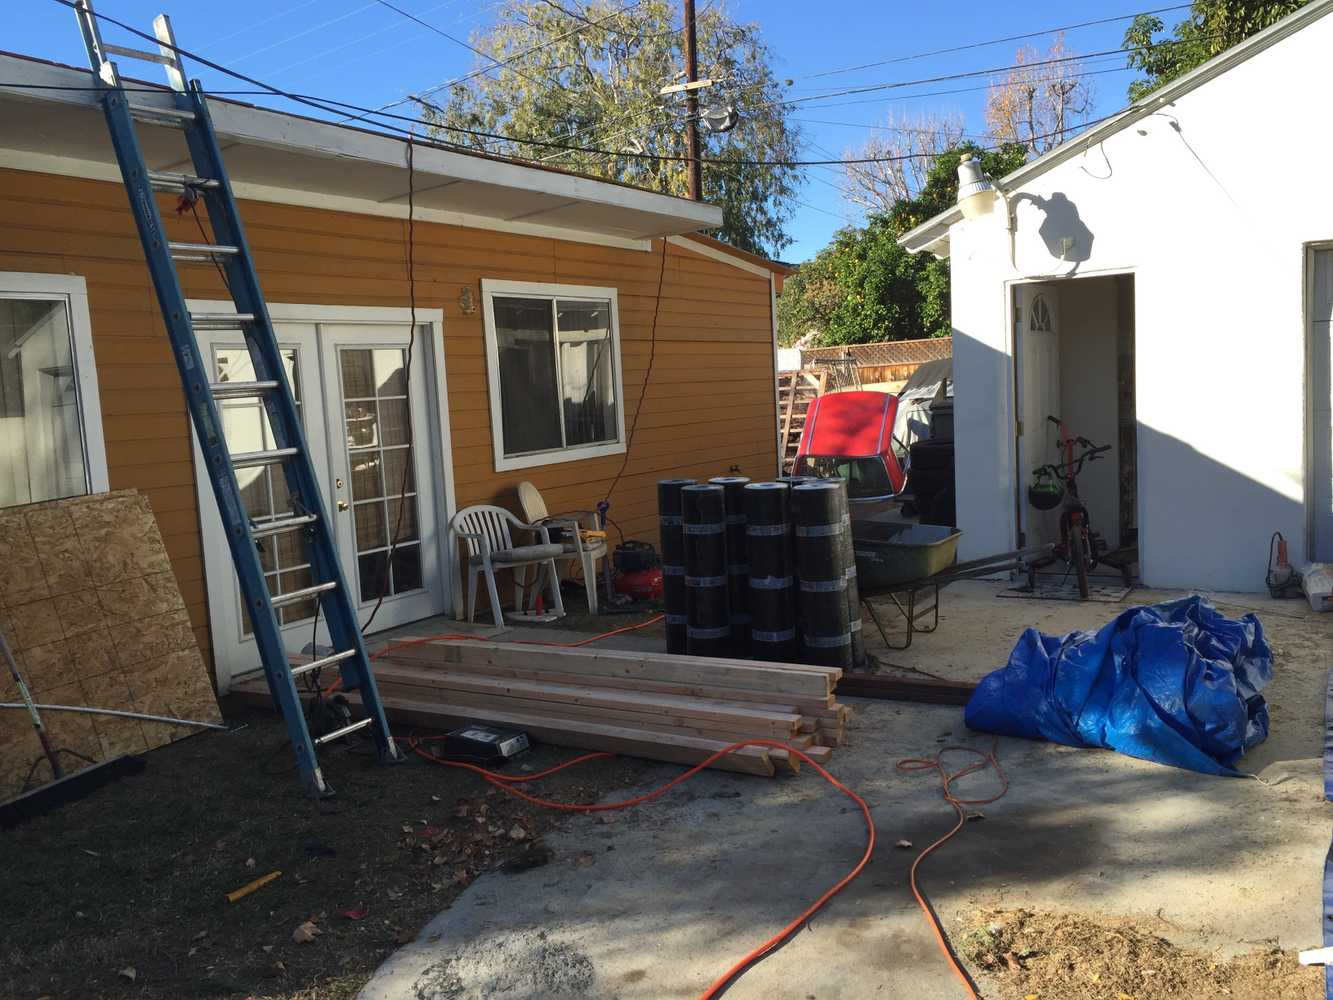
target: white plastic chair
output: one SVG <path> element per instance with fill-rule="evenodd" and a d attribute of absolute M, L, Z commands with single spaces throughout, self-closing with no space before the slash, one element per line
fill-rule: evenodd
<path fill-rule="evenodd" d="M 607 558 L 608 549 L 605 537 L 588 536 L 586 532 L 599 530 L 599 522 L 596 513 L 591 511 L 578 511 L 551 516 L 539 490 L 531 482 L 523 481 L 517 488 L 518 498 L 524 517 L 534 524 L 560 527 L 566 532 L 561 541 L 565 561 L 580 565 L 585 584 L 588 607 L 591 614 L 599 614 L 596 566 L 598 560 Z"/>
<path fill-rule="evenodd" d="M 564 554 L 563 545 L 550 542 L 548 527 L 538 524 L 526 524 L 508 510 L 497 506 L 475 505 L 458 511 L 450 521 L 450 530 L 465 544 L 468 581 L 467 621 L 474 621 L 477 579 L 484 573 L 495 624 L 502 627 L 504 623 L 495 577 L 496 570 L 538 565 L 544 566 L 554 608 L 560 616 L 565 614 L 554 560 Z M 512 526 L 537 534 L 541 540 L 539 544 L 515 546 L 511 534 Z M 515 574 L 515 609 L 523 610 L 523 589 L 519 576 Z"/>

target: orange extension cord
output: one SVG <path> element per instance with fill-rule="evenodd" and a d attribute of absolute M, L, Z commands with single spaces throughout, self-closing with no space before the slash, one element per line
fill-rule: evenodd
<path fill-rule="evenodd" d="M 729 968 L 700 996 L 700 1000 L 712 1000 L 749 967 L 775 949 L 790 937 L 833 897 L 859 875 L 871 859 L 876 839 L 876 831 L 867 803 L 806 754 L 779 741 L 759 738 L 749 739 L 730 744 L 666 783 L 647 793 L 619 802 L 588 804 L 554 802 L 531 795 L 512 786 L 536 780 L 583 761 L 614 756 L 607 753 L 586 754 L 532 775 L 500 776 L 474 765 L 439 757 L 423 749 L 420 744 L 427 741 L 411 738 L 408 745 L 419 755 L 438 764 L 474 772 L 496 787 L 529 803 L 563 811 L 589 813 L 628 808 L 657 798 L 700 772 L 724 756 L 747 746 L 764 746 L 782 749 L 799 757 L 812 767 L 827 781 L 855 802 L 862 812 L 867 828 L 867 843 L 862 857 L 850 871 L 776 934 L 763 942 Z"/>
<path fill-rule="evenodd" d="M 760 944 L 726 971 L 701 995 L 700 1000 L 713 1000 L 737 977 L 788 939 L 835 895 L 860 874 L 872 856 L 876 839 L 876 830 L 867 803 L 801 750 L 776 740 L 753 738 L 730 744 L 661 786 L 647 793 L 619 802 L 594 804 L 562 803 L 533 796 L 513 786 L 538 780 L 582 762 L 616 756 L 606 752 L 584 754 L 535 774 L 511 776 L 498 775 L 478 766 L 435 756 L 421 746 L 433 739 L 409 737 L 408 744 L 417 755 L 440 765 L 470 771 L 507 793 L 535 805 L 568 812 L 592 813 L 627 808 L 653 800 L 702 771 L 724 756 L 748 746 L 764 746 L 781 749 L 802 759 L 838 790 L 853 800 L 861 810 L 867 826 L 867 843 L 862 857 L 850 871 L 776 934 Z M 585 639 L 570 643 L 538 640 L 517 640 L 520 644 L 576 648 L 619 634 L 643 628 L 661 621 L 664 616 L 660 615 L 640 623 L 623 627 Z M 442 641 L 465 640 L 485 641 L 476 635 L 442 634 L 393 643 L 371 655 L 373 660 L 400 649 Z M 325 697 L 334 692 L 342 682 L 339 676 L 324 691 Z"/>
<path fill-rule="evenodd" d="M 944 799 L 955 809 L 958 819 L 952 828 L 918 855 L 911 866 L 909 880 L 914 897 L 928 920 L 940 949 L 956 976 L 960 979 L 972 1000 L 980 1000 L 980 993 L 954 952 L 938 916 L 918 885 L 918 870 L 925 859 L 957 834 L 967 822 L 967 807 L 993 803 L 1005 795 L 1009 787 L 1008 779 L 998 760 L 998 737 L 994 737 L 991 748 L 986 752 L 970 746 L 950 745 L 940 748 L 933 757 L 903 759 L 895 766 L 900 773 L 934 771 L 940 777 Z M 952 782 L 992 766 L 1001 784 L 1000 791 L 991 797 L 966 799 L 953 795 Z M 949 772 L 943 762 L 944 755 L 952 752 L 961 752 L 975 755 L 978 759 L 957 771 Z"/>

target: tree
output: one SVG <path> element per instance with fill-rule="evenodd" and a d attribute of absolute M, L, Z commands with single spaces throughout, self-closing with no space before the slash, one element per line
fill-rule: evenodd
<path fill-rule="evenodd" d="M 643 0 L 627 11 L 611 0 L 504 0 L 492 28 L 472 38 L 473 45 L 493 59 L 478 59 L 476 70 L 449 87 L 443 103 L 425 102 L 422 109 L 438 139 L 476 149 L 497 152 L 676 195 L 687 194 L 683 100 L 658 95 L 662 87 L 678 79 L 683 62 L 681 31 L 672 24 L 675 5 L 663 0 Z M 771 68 L 771 54 L 755 24 L 735 24 L 718 5 L 701 11 L 697 19 L 699 77 L 720 81 L 700 92 L 703 106 L 734 105 L 741 117 L 733 131 L 715 135 L 701 128 L 701 154 L 711 161 L 703 166 L 703 199 L 721 205 L 725 217 L 717 235 L 736 247 L 772 256 L 790 243 L 783 226 L 793 211 L 797 169 L 750 162 L 796 160 L 800 141 Z M 595 151 L 544 149 L 513 140 L 536 139 Z M 471 133 L 484 132 L 507 137 L 497 142 Z"/>
<path fill-rule="evenodd" d="M 1309 0 L 1195 0 L 1188 17 L 1176 25 L 1168 38 L 1159 37 L 1165 30 L 1164 21 L 1153 15 L 1138 15 L 1125 33 L 1124 46 L 1131 50 L 1128 60 L 1130 66 L 1145 72 L 1146 78 L 1130 82 L 1129 98 L 1136 101 L 1305 5 Z"/>
<path fill-rule="evenodd" d="M 840 187 L 844 199 L 868 212 L 886 212 L 899 202 L 914 197 L 924 185 L 926 176 L 938 157 L 961 143 L 965 135 L 962 116 L 940 116 L 935 114 L 898 118 L 890 113 L 882 129 L 888 136 L 871 135 L 861 146 L 844 152 L 844 175 Z M 879 162 L 867 163 L 850 162 L 876 158 Z"/>
<path fill-rule="evenodd" d="M 1068 131 L 1087 119 L 1093 104 L 1093 90 L 1079 63 L 1066 48 L 1062 34 L 1057 36 L 1044 56 L 1030 46 L 1021 47 L 1015 54 L 1015 66 L 1002 78 L 991 83 L 987 95 L 985 117 L 993 138 L 1005 143 L 1023 143 L 1032 155 L 1039 155 L 1060 144 Z"/>
<path fill-rule="evenodd" d="M 1001 177 L 1026 162 L 1027 148 L 1021 144 L 1009 144 L 997 151 L 983 151 L 973 144 L 964 144 L 936 157 L 914 197 L 898 201 L 889 211 L 870 215 L 865 226 L 844 228 L 836 234 L 832 243 L 785 281 L 779 304 L 779 340 L 788 346 L 811 329 L 819 330 L 821 344 L 833 345 L 947 336 L 951 334 L 948 262 L 905 250 L 896 242 L 903 233 L 955 204 L 957 193 L 957 168 L 963 153 L 973 153 L 992 176 Z"/>

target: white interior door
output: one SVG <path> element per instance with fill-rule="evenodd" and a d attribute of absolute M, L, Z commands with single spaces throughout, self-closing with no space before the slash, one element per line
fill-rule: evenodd
<path fill-rule="evenodd" d="M 428 386 L 423 349 L 427 334 L 423 332 L 410 345 L 408 328 L 342 324 L 321 327 L 334 514 L 338 545 L 349 584 L 365 619 L 376 606 L 374 628 L 379 629 L 420 619 L 444 610 L 439 538 L 440 521 L 431 462 Z"/>
<path fill-rule="evenodd" d="M 451 595 L 443 568 L 441 533 L 448 505 L 442 498 L 441 445 L 437 416 L 441 405 L 432 395 L 431 325 L 422 325 L 413 340 L 406 322 L 325 321 L 328 308 L 309 308 L 316 321 L 284 320 L 283 313 L 302 313 L 299 307 L 275 306 L 275 327 L 336 541 L 346 579 L 363 628 L 378 602 L 370 632 L 444 612 Z M 217 678 L 223 691 L 233 678 L 261 668 L 257 649 L 240 600 L 239 587 L 210 484 L 197 480 L 204 545 L 204 565 Z M 262 538 L 261 559 L 273 595 L 310 585 L 303 540 L 296 532 Z M 223 428 L 232 452 L 265 450 L 274 446 L 266 415 L 257 398 L 219 400 Z M 237 469 L 247 514 L 258 523 L 290 513 L 285 481 L 279 466 Z M 213 381 L 253 380 L 250 358 L 238 331 L 200 331 L 199 344 Z M 313 601 L 277 610 L 289 651 L 299 651 L 312 641 L 330 642 L 323 619 L 315 626 Z M 196 469 L 205 467 L 196 441 Z M 218 312 L 222 303 L 196 304 Z"/>
<path fill-rule="evenodd" d="M 1315 253 L 1312 307 L 1310 392 L 1312 425 L 1312 449 L 1313 557 L 1315 561 L 1333 562 L 1333 343 L 1333 250 L 1323 250 Z"/>
<path fill-rule="evenodd" d="M 1060 460 L 1058 428 L 1046 418 L 1051 415 L 1060 416 L 1060 344 L 1057 288 L 1048 284 L 1024 284 L 1015 291 L 1015 383 L 1017 398 L 1016 410 L 1020 423 L 1017 438 L 1018 521 L 1022 545 L 1031 546 L 1055 542 L 1059 540 L 1059 510 L 1039 512 L 1027 502 L 1027 487 L 1032 481 L 1033 468 Z"/>

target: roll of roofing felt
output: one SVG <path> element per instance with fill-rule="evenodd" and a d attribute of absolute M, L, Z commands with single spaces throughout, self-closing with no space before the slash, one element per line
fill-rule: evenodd
<path fill-rule="evenodd" d="M 743 489 L 743 502 L 745 507 L 748 562 L 748 607 L 751 620 L 751 655 L 754 659 L 781 662 L 797 662 L 794 554 L 790 542 L 792 535 L 789 513 L 790 490 L 784 482 L 751 483 Z"/>
<path fill-rule="evenodd" d="M 714 477 L 708 481 L 723 488 L 727 552 L 727 570 L 729 589 L 729 604 L 732 629 L 731 639 L 732 647 L 730 655 L 734 657 L 748 657 L 749 653 L 751 620 L 747 602 L 749 571 L 747 556 L 746 517 L 743 500 L 743 490 L 750 481 L 747 477 Z"/>
<path fill-rule="evenodd" d="M 851 653 L 853 666 L 860 668 L 865 665 L 866 657 L 864 642 L 861 629 L 861 610 L 851 527 L 845 481 L 841 479 L 824 480 L 835 484 L 838 490 L 838 517 L 844 527 L 838 537 L 842 560 L 847 581 L 845 595 L 848 611 L 848 625 L 851 638 Z"/>
<path fill-rule="evenodd" d="M 798 625 L 800 632 L 800 653 L 802 662 L 847 668 L 852 664 L 852 642 L 847 609 L 847 577 L 840 537 L 844 529 L 845 495 L 834 481 L 822 481 L 799 486 L 792 490 L 792 507 L 795 524 L 798 578 Z"/>
<path fill-rule="evenodd" d="M 687 627 L 686 632 L 686 652 L 691 655 L 723 657 L 730 655 L 731 626 L 728 581 L 724 489 L 710 483 L 685 486 L 681 492 L 682 506 Z"/>
<path fill-rule="evenodd" d="M 686 653 L 687 625 L 686 600 L 684 580 L 684 549 L 681 508 L 681 490 L 696 481 L 688 479 L 670 479 L 658 482 L 659 527 L 662 559 L 664 611 L 667 652 L 677 654 Z"/>

